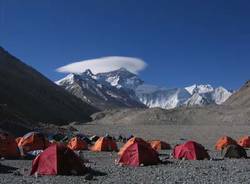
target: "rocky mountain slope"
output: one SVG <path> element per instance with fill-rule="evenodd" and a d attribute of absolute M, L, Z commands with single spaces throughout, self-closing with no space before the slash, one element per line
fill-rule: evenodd
<path fill-rule="evenodd" d="M 94 75 L 90 70 L 87 70 L 81 74 L 70 74 L 64 78 L 55 83 L 60 86 L 79 98 L 83 101 L 92 105 L 100 109 L 104 109 L 124 107 L 146 107 L 134 98 L 135 95 L 133 91 L 127 88 L 118 87 L 119 83 L 111 80 L 107 81 L 102 74 L 98 75 Z M 116 84 L 116 87 L 110 84 Z"/>
<path fill-rule="evenodd" d="M 11 55 L 2 48 L 0 48 L 0 84 L 1 88 L 0 93 L 0 104 L 3 104 L 14 111 L 21 114 L 28 119 L 31 119 L 35 121 L 50 122 L 60 124 L 66 123 L 72 121 L 89 121 L 92 113 L 98 111 L 88 104 L 83 102 L 63 89 L 59 87 L 45 77 L 34 69 L 20 61 L 20 60 Z"/>
<path fill-rule="evenodd" d="M 13 134 L 17 136 L 21 136 L 32 130 L 34 127 L 34 123 L 30 120 L 28 120 L 20 114 L 16 112 L 15 112 L 5 105 L 0 105 L 0 132 L 7 132 Z"/>
<path fill-rule="evenodd" d="M 84 101 L 101 109 L 124 107 L 143 107 L 143 105 L 149 107 L 160 107 L 166 109 L 171 109 L 183 106 L 202 106 L 212 104 L 222 104 L 232 93 L 222 87 L 214 88 L 210 85 L 194 85 L 184 88 L 167 88 L 146 84 L 136 75 L 121 67 L 121 69 L 105 73 L 101 73 L 94 75 L 89 69 L 81 74 L 71 74 L 55 83 L 61 86 Z"/>
<path fill-rule="evenodd" d="M 248 81 L 235 93 L 225 102 L 225 104 L 236 108 L 250 108 L 250 80 Z"/>

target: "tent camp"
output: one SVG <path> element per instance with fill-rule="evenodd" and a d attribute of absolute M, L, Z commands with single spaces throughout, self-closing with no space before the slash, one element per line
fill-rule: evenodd
<path fill-rule="evenodd" d="M 123 165 L 134 166 L 134 167 L 142 165 L 154 165 L 160 163 L 160 160 L 157 151 L 154 150 L 147 142 L 140 138 L 134 138 L 136 137 L 132 138 L 123 146 L 119 152 L 119 159 L 118 163 Z"/>
<path fill-rule="evenodd" d="M 86 173 L 87 172 L 87 168 L 85 167 L 83 162 L 73 151 L 62 144 L 55 144 L 53 145 L 52 145 L 34 159 L 32 163 L 32 169 L 30 174 L 32 175 L 36 173 L 40 175 L 82 175 Z"/>
<path fill-rule="evenodd" d="M 148 142 L 154 150 L 159 151 L 160 150 L 164 150 L 171 149 L 171 146 L 167 143 L 163 141 L 157 140 L 150 140 L 152 141 L 148 141 Z"/>
<path fill-rule="evenodd" d="M 227 145 L 221 152 L 223 158 L 247 158 L 247 154 L 245 150 L 242 146 L 238 145 L 234 145 L 236 144 L 232 145 Z"/>
<path fill-rule="evenodd" d="M 82 141 L 79 137 L 75 137 L 71 139 L 67 145 L 67 147 L 75 151 L 82 150 L 86 150 L 88 149 L 88 145 L 83 139 Z"/>
<path fill-rule="evenodd" d="M 210 159 L 210 157 L 206 150 L 205 149 L 202 145 L 193 141 L 189 141 L 184 144 L 175 146 L 175 147 L 172 154 L 175 159 L 182 159 L 193 160 L 197 160 Z"/>
<path fill-rule="evenodd" d="M 216 141 L 215 149 L 219 151 L 221 150 L 228 145 L 233 144 L 237 145 L 237 142 L 233 139 L 232 138 L 227 136 L 222 136 L 224 137 L 219 138 L 217 142 Z"/>
<path fill-rule="evenodd" d="M 25 135 L 19 140 L 18 147 L 25 153 L 36 150 L 42 150 L 46 149 L 49 145 L 50 144 L 48 140 L 47 140 L 43 134 L 36 132 L 31 132 Z"/>
<path fill-rule="evenodd" d="M 0 157 L 11 158 L 16 158 L 20 156 L 19 150 L 16 142 L 14 138 L 10 135 L 6 133 L 0 133 Z"/>
<path fill-rule="evenodd" d="M 238 141 L 238 144 L 244 148 L 250 148 L 250 136 L 245 136 L 241 137 Z"/>
<path fill-rule="evenodd" d="M 109 138 L 104 137 L 100 137 L 91 148 L 90 150 L 93 151 L 97 152 L 104 151 L 118 151 L 117 145 L 115 141 Z"/>

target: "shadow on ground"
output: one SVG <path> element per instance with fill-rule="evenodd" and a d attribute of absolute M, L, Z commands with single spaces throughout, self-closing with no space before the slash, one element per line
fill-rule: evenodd
<path fill-rule="evenodd" d="M 91 174 L 93 176 L 105 176 L 108 174 L 100 171 L 99 171 L 91 169 L 89 169 L 89 174 Z"/>
<path fill-rule="evenodd" d="M 0 174 L 5 174 L 12 173 L 18 169 L 14 167 L 7 166 L 0 164 Z"/>

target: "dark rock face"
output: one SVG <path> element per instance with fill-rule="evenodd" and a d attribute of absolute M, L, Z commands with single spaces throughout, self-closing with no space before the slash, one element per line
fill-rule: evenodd
<path fill-rule="evenodd" d="M 4 104 L 14 111 L 20 113 L 25 117 L 32 120 L 37 121 L 60 124 L 64 124 L 68 122 L 76 121 L 80 121 L 85 122 L 90 120 L 90 115 L 97 110 L 88 104 L 85 103 L 80 100 L 55 84 L 37 71 L 29 66 L 23 63 L 18 59 L 7 53 L 4 49 L 0 47 L 0 104 Z"/>
<path fill-rule="evenodd" d="M 0 132 L 5 132 L 18 136 L 22 136 L 33 129 L 34 127 L 34 123 L 30 120 L 27 119 L 20 114 L 16 112 L 13 111 L 6 106 L 4 105 L 0 105 Z"/>

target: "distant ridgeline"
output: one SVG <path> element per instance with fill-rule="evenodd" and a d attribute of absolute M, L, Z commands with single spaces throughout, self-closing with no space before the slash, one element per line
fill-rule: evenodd
<path fill-rule="evenodd" d="M 80 74 L 70 74 L 61 80 L 54 82 L 57 84 L 84 101 L 100 109 L 105 109 L 123 107 L 160 107 L 166 109 L 171 109 L 183 106 L 203 106 L 211 104 L 221 104 L 227 100 L 231 95 L 233 93 L 222 87 L 214 88 L 210 85 L 194 85 L 184 88 L 176 88 L 170 89 L 146 84 L 136 75 L 123 68 L 117 70 L 105 73 L 93 74 L 89 69 Z"/>

